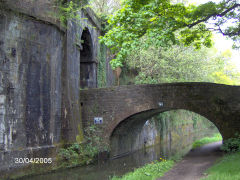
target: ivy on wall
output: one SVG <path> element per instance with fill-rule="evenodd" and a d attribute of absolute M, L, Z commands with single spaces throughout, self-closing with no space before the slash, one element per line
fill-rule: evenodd
<path fill-rule="evenodd" d="M 214 124 L 210 121 L 205 118 L 204 117 L 197 114 L 196 113 L 185 110 L 171 110 L 173 111 L 169 111 L 161 113 L 155 116 L 151 119 L 150 123 L 154 123 L 160 133 L 160 138 L 164 139 L 167 133 L 170 132 L 180 132 L 180 131 L 185 129 L 183 129 L 184 125 L 189 125 L 191 126 L 194 133 L 199 133 L 204 130 L 212 130 L 209 132 L 215 133 L 218 131 Z"/>
<path fill-rule="evenodd" d="M 104 44 L 100 43 L 99 46 L 98 51 L 98 55 L 97 60 L 98 58 L 97 76 L 98 86 L 99 88 L 104 87 L 106 87 L 107 84 L 106 79 L 107 79 L 106 74 L 106 62 L 107 52 L 107 48 Z"/>
<path fill-rule="evenodd" d="M 89 7 L 88 2 L 87 0 L 56 0 L 56 6 L 58 7 L 59 11 L 57 15 L 57 16 L 60 21 L 62 26 L 66 28 L 67 28 L 67 22 L 70 21 L 75 22 L 77 26 L 81 26 L 81 22 L 83 22 L 83 18 L 81 18 L 81 14 L 79 14 L 80 10 L 85 8 Z M 98 58 L 97 77 L 98 87 L 106 87 L 107 83 L 106 67 L 107 47 L 103 44 L 101 43 L 100 45 L 99 43 L 98 54 L 97 60 Z M 76 37 L 76 44 L 80 44 L 81 42 L 80 38 L 78 37 Z"/>
<path fill-rule="evenodd" d="M 56 0 L 55 3 L 58 8 L 58 13 L 56 14 L 56 18 L 60 20 L 61 26 L 67 28 L 67 23 L 68 21 L 72 21 L 76 23 L 79 26 L 81 26 L 80 23 L 82 19 L 80 13 L 79 15 L 80 10 L 88 7 L 88 1 L 86 0 Z"/>

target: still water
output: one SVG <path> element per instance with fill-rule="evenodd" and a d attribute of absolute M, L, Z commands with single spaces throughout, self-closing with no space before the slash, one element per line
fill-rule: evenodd
<path fill-rule="evenodd" d="M 133 170 L 135 168 L 142 166 L 147 163 L 149 163 L 155 160 L 159 160 L 160 157 L 165 159 L 172 158 L 176 158 L 180 156 L 185 155 L 191 148 L 191 142 L 197 137 L 188 137 L 190 136 L 184 138 L 186 142 L 180 141 L 174 143 L 164 142 L 162 144 L 158 144 L 149 148 L 143 149 L 122 157 L 114 159 L 110 159 L 105 162 L 99 162 L 94 165 L 90 165 L 85 167 L 79 167 L 70 169 L 62 170 L 58 172 L 51 173 L 43 175 L 34 176 L 27 178 L 25 176 L 24 180 L 106 180 L 111 179 L 112 175 L 120 176 L 128 172 Z"/>

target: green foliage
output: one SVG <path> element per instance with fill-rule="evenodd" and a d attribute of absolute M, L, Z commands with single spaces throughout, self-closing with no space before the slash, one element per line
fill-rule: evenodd
<path fill-rule="evenodd" d="M 217 128 L 214 125 L 214 124 L 205 118 L 204 117 L 192 112 L 184 110 L 172 110 L 170 111 L 164 112 L 157 115 L 152 118 L 151 119 L 150 123 L 154 123 L 158 130 L 160 134 L 160 141 L 165 141 L 168 137 L 168 133 L 171 132 L 172 142 L 177 139 L 184 134 L 185 135 L 189 135 L 189 133 L 198 135 L 198 137 L 204 137 L 202 136 L 207 134 L 206 133 L 210 136 L 213 134 L 218 132 Z M 190 127 L 192 131 L 186 132 L 185 129 Z"/>
<path fill-rule="evenodd" d="M 84 138 L 86 142 L 87 143 L 91 146 L 96 147 L 98 151 L 108 151 L 109 149 L 108 144 L 107 144 L 104 142 L 102 140 L 97 134 L 102 130 L 98 128 L 97 129 L 96 125 L 89 125 L 88 127 L 84 129 L 84 136 L 85 134 Z"/>
<path fill-rule="evenodd" d="M 112 14 L 118 9 L 120 9 L 121 5 L 121 1 L 117 0 L 90 0 L 90 5 L 91 7 L 95 12 L 98 16 L 103 16 L 107 15 Z"/>
<path fill-rule="evenodd" d="M 99 14 L 98 17 L 100 21 L 101 25 L 101 31 L 104 35 L 109 29 L 107 22 L 107 17 L 108 19 L 107 15 L 101 14 Z"/>
<path fill-rule="evenodd" d="M 212 129 L 214 132 L 214 128 L 217 132 L 218 131 L 215 125 L 210 121 L 204 117 L 198 114 L 191 112 L 187 112 L 192 114 L 188 115 L 192 117 L 193 124 L 193 128 L 196 130 L 201 129 Z"/>
<path fill-rule="evenodd" d="M 103 150 L 107 150 L 108 146 L 104 146 L 104 144 L 98 136 L 96 136 L 96 132 L 99 130 L 93 125 L 85 129 L 85 142 L 80 144 L 81 143 L 75 143 L 65 148 L 61 148 L 58 153 L 57 157 L 59 164 L 60 167 L 71 167 L 79 165 L 83 165 L 88 164 L 94 161 L 96 156 L 98 152 Z"/>
<path fill-rule="evenodd" d="M 210 30 L 215 30 L 224 34 L 237 41 L 239 37 L 239 30 L 238 23 L 230 23 L 231 21 L 235 21 L 239 22 L 238 18 L 239 14 L 237 2 L 235 0 L 229 1 L 224 0 L 218 4 L 211 2 L 198 6 L 188 5 L 188 6 L 181 3 L 173 3 L 169 0 L 150 0 L 144 1 L 128 0 L 124 0 L 122 4 L 122 8 L 109 17 L 108 21 L 110 30 L 101 38 L 106 45 L 111 48 L 116 57 L 112 62 L 113 69 L 124 64 L 122 63 L 128 55 L 140 45 L 140 39 L 144 36 L 148 37 L 144 44 L 147 48 L 151 45 L 159 47 L 168 48 L 175 44 L 183 43 L 185 45 L 192 45 L 198 49 L 202 46 L 208 47 L 212 46 L 212 34 Z M 210 28 L 209 28 L 203 23 L 209 21 L 215 26 Z"/>
<path fill-rule="evenodd" d="M 240 80 L 240 74 L 234 66 L 229 62 L 231 55 L 229 52 L 219 53 L 216 52 L 216 49 L 201 48 L 200 50 L 196 50 L 192 47 L 186 47 L 182 45 L 176 45 L 171 48 L 166 50 L 162 48 L 158 48 L 154 46 L 150 46 L 148 49 L 144 49 L 144 43 L 147 38 L 141 38 L 141 46 L 133 51 L 127 58 L 126 64 L 126 68 L 130 69 L 134 69 L 139 72 L 136 76 L 135 84 L 156 84 L 160 83 L 181 82 L 213 82 L 225 84 L 234 85 L 239 84 Z"/>
<path fill-rule="evenodd" d="M 169 1 L 162 1 L 161 6 L 158 6 L 158 3 L 153 1 L 144 1 L 144 3 L 139 1 L 125 0 L 123 2 L 122 9 L 118 10 L 114 15 L 109 18 L 108 22 L 111 29 L 105 35 L 102 39 L 107 46 L 111 47 L 113 53 L 117 53 L 116 59 L 113 60 L 111 64 L 114 68 L 118 66 L 122 66 L 122 62 L 129 53 L 139 45 L 139 38 L 146 34 L 150 37 L 154 37 L 155 41 L 154 40 L 155 44 L 165 47 L 170 45 L 175 42 L 175 37 L 173 33 L 176 24 L 174 17 L 179 15 L 179 21 L 182 21 L 181 15 L 177 12 L 184 11 L 184 6 L 180 5 L 171 5 Z M 149 41 L 144 43 L 150 43 Z M 165 12 L 168 11 L 168 13 Z"/>
<path fill-rule="evenodd" d="M 125 175 L 121 177 L 113 177 L 112 180 L 154 180 L 159 177 L 163 176 L 164 174 L 165 173 L 173 167 L 174 163 L 174 161 L 170 160 L 163 160 L 161 161 L 155 161 L 140 168 L 136 169 L 132 172 L 130 172 Z"/>
<path fill-rule="evenodd" d="M 224 142 L 221 148 L 223 151 L 228 152 L 240 152 L 240 135 L 236 135 L 236 137 L 227 139 L 228 140 L 224 140 Z"/>
<path fill-rule="evenodd" d="M 202 180 L 239 180 L 240 174 L 240 154 L 238 151 L 237 153 L 229 154 L 225 155 L 220 161 L 209 169 L 207 171 L 208 176 L 206 178 L 202 178 Z"/>
<path fill-rule="evenodd" d="M 236 0 L 231 0 L 225 1 L 227 0 L 221 0 L 219 3 L 209 2 L 206 3 L 198 6 L 199 7 L 194 8 L 192 12 L 190 13 L 190 17 L 191 21 L 196 22 L 202 21 L 207 22 L 208 22 L 209 28 L 210 29 L 214 31 L 220 32 L 222 34 L 230 38 L 235 41 L 235 43 L 234 47 L 239 47 L 239 24 L 238 26 L 239 20 L 239 9 L 240 5 L 238 1 Z"/>
<path fill-rule="evenodd" d="M 67 20 L 75 22 L 78 25 L 80 25 L 81 16 L 79 12 L 82 9 L 87 7 L 87 0 L 72 0 L 68 1 L 64 0 L 56 0 L 56 5 L 58 8 L 59 12 L 57 16 L 59 19 L 63 27 L 67 27 Z"/>
<path fill-rule="evenodd" d="M 128 69 L 126 66 L 126 63 L 124 66 L 126 67 L 122 68 L 122 71 L 120 77 L 120 85 L 126 85 L 135 84 L 135 80 L 138 73 L 136 70 L 132 69 Z"/>
<path fill-rule="evenodd" d="M 74 143 L 74 144 L 65 149 L 65 148 L 60 149 L 58 155 L 58 159 L 62 165 L 59 166 L 70 167 L 78 165 L 88 164 L 94 160 L 94 158 L 98 151 L 97 152 L 97 148 L 88 144 L 82 144 Z"/>
<path fill-rule="evenodd" d="M 205 137 L 201 139 L 194 142 L 192 147 L 193 147 L 194 150 L 195 148 L 200 147 L 206 144 L 208 144 L 214 142 L 221 141 L 222 139 L 222 137 L 220 133 L 217 133 L 216 135 L 215 133 L 213 137 Z"/>
<path fill-rule="evenodd" d="M 240 75 L 239 73 L 237 73 L 233 76 L 232 77 L 227 74 L 223 72 L 215 72 L 211 75 L 214 77 L 216 83 L 231 85 L 239 85 L 240 81 L 239 83 L 240 77 L 239 79 Z"/>
<path fill-rule="evenodd" d="M 154 117 L 157 121 L 158 122 L 157 126 L 159 127 L 160 131 L 161 132 L 168 131 L 169 128 L 178 129 L 178 128 L 188 124 L 195 124 L 195 129 L 202 128 L 208 128 L 213 124 L 211 123 L 207 123 L 208 121 L 207 119 L 195 113 L 189 111 L 183 110 L 174 110 L 165 112 L 159 114 Z M 200 123 L 201 125 L 203 124 L 207 126 L 205 127 L 200 127 Z"/>
<path fill-rule="evenodd" d="M 145 39 L 142 39 L 142 44 L 139 48 L 135 50 L 128 56 L 126 64 L 129 68 L 136 69 L 140 72 L 136 77 L 136 84 L 151 84 L 171 82 L 177 82 L 212 81 L 210 75 L 215 71 L 218 66 L 219 68 L 218 61 L 222 61 L 221 57 L 216 57 L 212 55 L 210 51 L 205 48 L 197 51 L 192 47 L 174 46 L 170 49 L 166 50 L 162 48 L 159 48 L 152 46 L 147 49 L 143 47 Z"/>
<path fill-rule="evenodd" d="M 193 10 L 190 14 L 189 16 L 192 18 L 194 18 L 196 20 L 200 19 L 202 17 L 208 16 L 210 14 L 217 13 L 217 10 L 216 3 L 209 1 L 211 2 L 204 3 L 206 4 L 201 4 L 197 7 L 193 9 Z"/>
<path fill-rule="evenodd" d="M 158 120 L 163 121 L 163 125 L 162 123 L 163 128 L 162 131 L 164 131 L 164 129 L 172 128 L 176 128 L 181 127 L 184 125 L 188 124 L 192 124 L 193 123 L 192 119 L 192 115 L 193 113 L 189 111 L 183 110 L 174 110 L 170 111 L 161 113 L 160 114 L 156 116 Z M 171 121 L 167 123 L 166 121 Z M 170 123 L 169 124 L 169 125 L 166 124 Z M 165 123 L 164 121 L 165 119 Z"/>

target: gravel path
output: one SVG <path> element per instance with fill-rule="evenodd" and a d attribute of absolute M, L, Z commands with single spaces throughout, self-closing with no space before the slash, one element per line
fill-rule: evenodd
<path fill-rule="evenodd" d="M 215 161 L 223 155 L 224 154 L 220 151 L 220 147 L 222 143 L 223 142 L 217 142 L 209 144 L 208 144 L 196 149 L 192 150 L 178 163 L 168 172 L 162 177 L 157 180 L 198 180 L 203 177 L 204 177 L 204 173 L 206 169 L 213 165 Z"/>

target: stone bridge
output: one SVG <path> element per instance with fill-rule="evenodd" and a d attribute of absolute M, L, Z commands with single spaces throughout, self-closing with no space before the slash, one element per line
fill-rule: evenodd
<path fill-rule="evenodd" d="M 147 85 L 132 85 L 98 89 L 81 90 L 80 94 L 82 117 L 84 127 L 88 126 L 94 123 L 94 118 L 99 124 L 102 117 L 102 124 L 97 125 L 100 130 L 97 134 L 103 139 L 105 143 L 110 144 L 112 136 L 118 134 L 118 138 L 121 138 L 121 134 L 131 133 L 137 127 L 143 126 L 147 119 L 156 114 L 167 111 L 181 109 L 192 111 L 205 117 L 216 125 L 223 137 L 224 140 L 234 136 L 235 133 L 240 132 L 240 86 L 232 86 L 210 83 L 171 83 L 169 84 Z"/>

